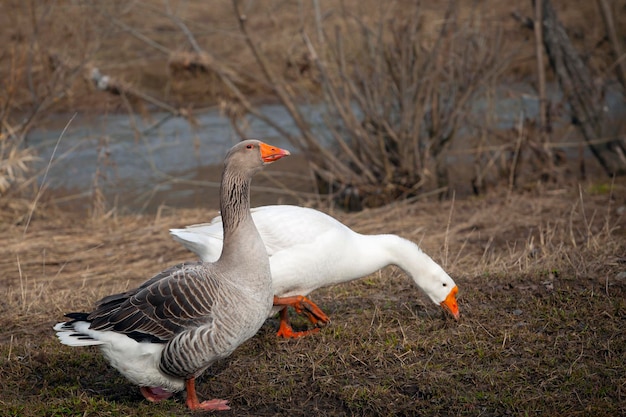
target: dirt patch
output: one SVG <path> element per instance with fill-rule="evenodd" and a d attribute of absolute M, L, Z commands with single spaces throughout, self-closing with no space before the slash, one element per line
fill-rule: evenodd
<path fill-rule="evenodd" d="M 331 210 L 331 214 L 363 233 L 396 233 L 413 240 L 446 268 L 460 286 L 461 321 L 455 322 L 427 300 L 398 269 L 391 267 L 364 279 L 314 292 L 311 297 L 329 314 L 333 322 L 317 334 L 300 340 L 285 341 L 275 338 L 276 320 L 270 318 L 257 336 L 247 342 L 227 360 L 214 366 L 197 384 L 201 398 L 228 398 L 234 410 L 220 415 L 498 415 L 618 415 L 626 413 L 626 280 L 625 183 L 610 187 L 584 186 L 519 194 L 493 193 L 483 198 L 459 201 L 406 203 L 350 214 Z M 70 415 L 103 415 L 155 416 L 188 414 L 181 395 L 157 405 L 144 402 L 136 389 L 107 364 L 96 349 L 69 348 L 58 343 L 50 327 L 68 311 L 89 309 L 99 297 L 137 285 L 165 267 L 192 257 L 168 236 L 168 228 L 209 220 L 216 211 L 163 209 L 156 215 L 115 216 L 93 220 L 78 220 L 75 215 L 43 208 L 36 211 L 25 233 L 23 224 L 2 224 L 3 244 L 0 248 L 0 283 L 7 290 L 0 303 L 0 390 L 0 414 L 11 416 Z"/>

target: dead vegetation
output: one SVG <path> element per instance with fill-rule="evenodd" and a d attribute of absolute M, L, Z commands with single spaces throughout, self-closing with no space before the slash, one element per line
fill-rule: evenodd
<path fill-rule="evenodd" d="M 625 356 L 626 281 L 625 184 L 619 183 L 558 190 L 550 193 L 491 193 L 484 198 L 459 201 L 402 203 L 352 214 L 332 213 L 347 224 L 364 233 L 396 233 L 416 241 L 451 273 L 460 287 L 461 322 L 456 323 L 425 299 L 401 272 L 392 267 L 364 279 L 313 293 L 313 298 L 334 320 L 317 335 L 300 340 L 285 341 L 274 338 L 276 320 L 269 320 L 258 335 L 205 375 L 199 384 L 200 395 L 231 399 L 233 410 L 220 415 L 523 415 L 527 414 L 612 416 L 626 413 Z M 77 221 L 74 216 L 38 208 L 26 233 L 23 224 L 3 227 L 4 244 L 0 249 L 0 278 L 6 294 L 1 301 L 0 414 L 10 416 L 75 415 L 183 415 L 186 411 L 180 398 L 153 405 L 142 400 L 137 390 L 106 364 L 96 349 L 72 349 L 58 344 L 50 328 L 67 311 L 87 309 L 100 297 L 135 285 L 161 269 L 191 256 L 168 236 L 167 229 L 206 220 L 214 213 L 204 210 L 163 211 L 157 216 L 122 216 L 95 221 Z"/>
<path fill-rule="evenodd" d="M 325 10 L 329 16 L 323 19 L 317 13 L 313 28 L 304 26 L 297 29 L 302 41 L 302 57 L 298 64 L 300 79 L 307 78 L 317 87 L 312 94 L 305 84 L 288 79 L 271 67 L 268 52 L 259 41 L 250 18 L 241 5 L 235 1 L 236 11 L 247 46 L 253 52 L 264 79 L 272 88 L 272 94 L 288 110 L 298 129 L 297 136 L 279 129 L 275 121 L 257 112 L 246 101 L 239 101 L 246 113 L 232 120 L 236 124 L 244 117 L 258 118 L 270 124 L 309 158 L 321 193 L 333 195 L 337 204 L 352 210 L 379 206 L 433 189 L 444 194 L 448 192 L 448 155 L 463 126 L 465 141 L 476 134 L 468 130 L 475 105 L 491 93 L 514 55 L 505 52 L 501 26 L 496 24 L 484 32 L 481 12 L 469 12 L 454 0 L 432 17 L 427 7 L 417 3 L 372 6 L 375 13 L 359 10 Z M 324 128 L 320 129 L 313 118 L 305 115 L 307 109 L 300 106 L 303 102 L 318 107 Z M 427 16 L 439 23 L 426 22 Z M 485 130 L 493 128 L 488 122 Z"/>

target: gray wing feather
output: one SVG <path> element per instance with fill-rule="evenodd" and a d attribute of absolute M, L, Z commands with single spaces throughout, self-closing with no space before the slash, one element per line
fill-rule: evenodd
<path fill-rule="evenodd" d="M 125 293 L 105 297 L 98 302 L 96 308 L 88 317 L 91 322 L 91 328 L 98 330 L 111 330 L 127 334 L 136 332 L 154 337 L 166 342 L 181 332 L 209 323 L 214 301 L 213 295 L 220 283 L 211 279 L 210 264 L 195 262 L 190 264 L 180 264 L 159 273 L 136 289 Z"/>

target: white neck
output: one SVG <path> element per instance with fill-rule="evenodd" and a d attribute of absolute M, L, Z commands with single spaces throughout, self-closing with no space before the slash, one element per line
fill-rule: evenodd
<path fill-rule="evenodd" d="M 395 235 L 359 235 L 363 243 L 360 247 L 361 252 L 360 257 L 363 270 L 377 270 L 391 264 L 399 267 L 411 277 L 417 286 L 423 289 L 427 287 L 434 274 L 445 273 L 441 267 L 426 254 L 414 243 L 408 240 Z"/>

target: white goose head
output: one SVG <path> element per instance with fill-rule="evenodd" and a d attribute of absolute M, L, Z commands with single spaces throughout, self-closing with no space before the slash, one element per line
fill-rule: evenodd
<path fill-rule="evenodd" d="M 396 265 L 405 271 L 422 291 L 435 303 L 447 310 L 458 320 L 460 316 L 459 309 L 456 299 L 458 288 L 452 278 L 444 271 L 442 267 L 425 253 L 413 242 L 396 235 L 375 235 L 368 238 L 376 240 L 379 249 L 376 255 L 370 257 L 370 262 L 377 266 L 392 264 Z"/>
<path fill-rule="evenodd" d="M 456 296 L 458 292 L 458 288 L 453 280 L 438 264 L 431 260 L 423 265 L 419 279 L 415 279 L 418 284 L 433 302 L 440 305 L 447 310 L 458 320 L 460 316 L 459 308 L 457 303 Z"/>

